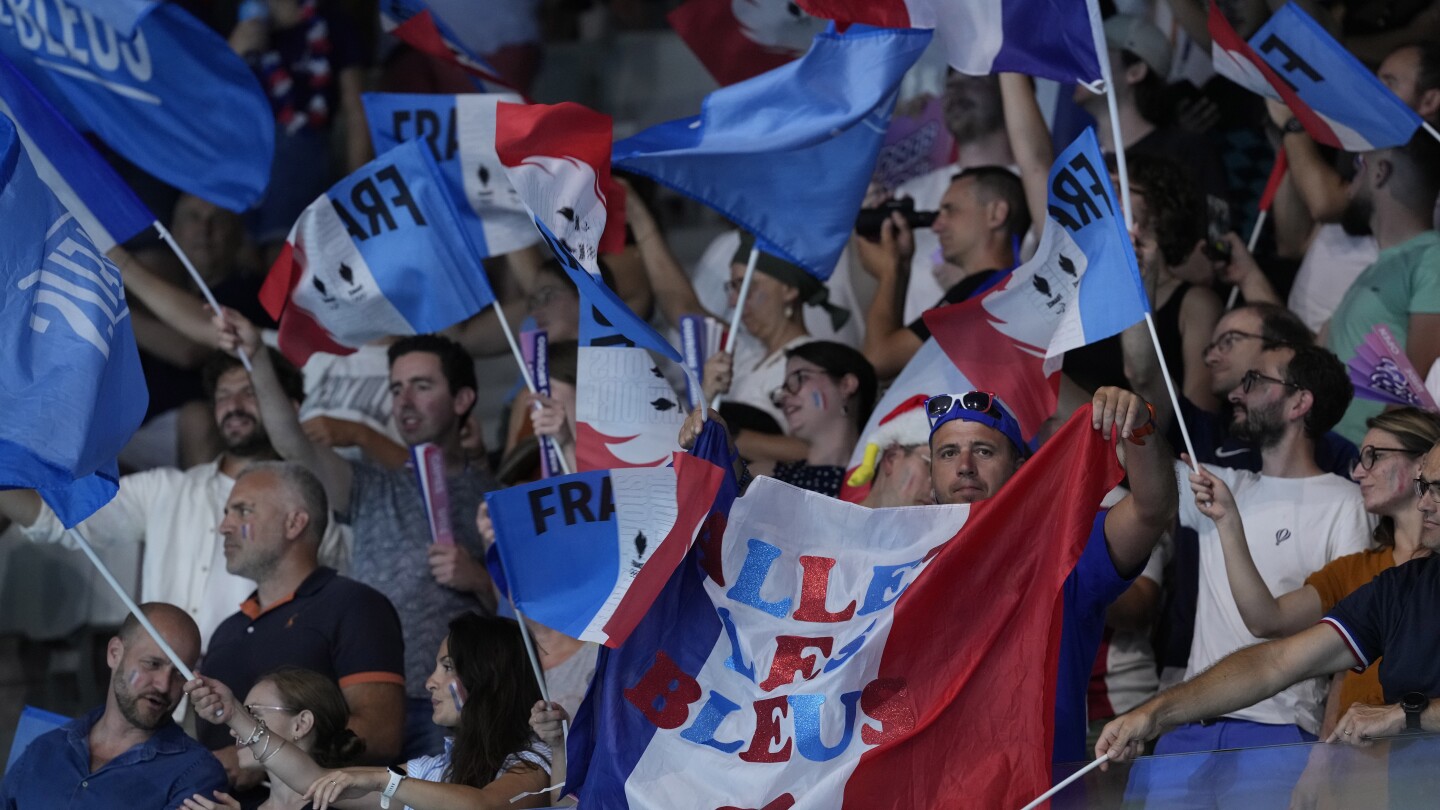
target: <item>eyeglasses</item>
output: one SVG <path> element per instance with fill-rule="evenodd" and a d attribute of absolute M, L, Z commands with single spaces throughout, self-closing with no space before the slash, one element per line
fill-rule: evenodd
<path fill-rule="evenodd" d="M 1417 498 L 1423 498 L 1428 493 L 1433 502 L 1440 503 L 1440 480 L 1427 480 L 1418 475 L 1414 480 L 1414 487 Z"/>
<path fill-rule="evenodd" d="M 773 405 L 778 408 L 782 407 L 782 399 L 785 394 L 795 395 L 799 394 L 806 381 L 818 373 L 809 369 L 797 369 L 788 374 L 781 386 L 771 391 L 770 398 Z"/>
<path fill-rule="evenodd" d="M 261 705 L 257 704 L 248 704 L 243 707 L 252 715 L 256 714 L 256 710 L 272 710 L 285 712 L 291 714 L 297 714 L 300 710 L 290 707 Z"/>
<path fill-rule="evenodd" d="M 930 398 L 927 404 L 927 415 L 932 428 L 940 418 L 954 410 L 957 406 L 961 409 L 984 414 L 998 421 L 1003 419 L 1003 413 L 1000 409 L 993 393 L 981 391 L 972 391 L 959 396 L 941 395 Z"/>
<path fill-rule="evenodd" d="M 1281 385 L 1299 390 L 1301 388 L 1298 384 L 1281 379 L 1265 375 L 1255 370 L 1249 370 L 1242 378 L 1241 384 L 1243 392 L 1249 394 L 1257 382 L 1263 382 Z"/>
<path fill-rule="evenodd" d="M 1373 468 L 1378 459 L 1378 453 L 1397 452 L 1409 455 L 1419 455 L 1403 448 L 1378 447 L 1371 445 L 1367 445 L 1361 448 L 1358 458 L 1352 465 L 1352 471 L 1356 465 L 1368 471 Z"/>
<path fill-rule="evenodd" d="M 1221 334 L 1217 339 L 1206 346 L 1204 350 L 1204 355 L 1217 350 L 1222 354 L 1228 353 L 1236 342 L 1243 339 L 1263 339 L 1263 336 L 1236 330 L 1230 330 Z"/>

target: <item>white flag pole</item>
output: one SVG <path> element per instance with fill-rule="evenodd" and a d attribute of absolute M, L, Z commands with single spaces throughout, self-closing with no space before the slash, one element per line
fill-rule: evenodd
<path fill-rule="evenodd" d="M 738 295 L 736 304 L 724 345 L 723 351 L 731 354 L 732 358 L 740 327 L 743 310 L 756 266 L 760 254 L 757 246 L 751 249 Z M 718 409 L 723 398 L 723 394 L 718 394 L 710 407 Z"/>
<path fill-rule="evenodd" d="M 215 314 L 219 316 L 222 311 L 212 292 L 191 261 L 178 244 L 165 226 L 158 219 L 153 222 L 153 226 L 163 240 L 180 260 L 182 264 L 200 290 L 203 296 Z M 247 373 L 253 373 L 251 362 L 243 347 L 237 347 L 237 354 Z"/>
<path fill-rule="evenodd" d="M 1438 141 L 1440 141 L 1440 131 L 1437 131 L 1435 127 L 1422 119 L 1422 125 L 1426 130 L 1429 133 Z"/>
<path fill-rule="evenodd" d="M 1076 781 L 1102 764 L 1109 761 L 1108 756 L 1101 756 L 1054 786 L 1025 806 L 1022 810 L 1032 810 L 1037 807 L 1064 788 Z"/>
<path fill-rule="evenodd" d="M 522 353 L 510 327 L 500 302 L 497 298 L 492 305 L 496 311 L 500 326 L 519 369 L 528 391 L 534 394 L 538 393 Z M 570 468 L 564 452 L 560 451 L 555 454 L 563 475 L 573 472 Z"/>
<path fill-rule="evenodd" d="M 529 659 L 543 699 L 549 708 L 550 701 L 549 692 L 542 669 L 539 664 L 535 651 L 532 638 L 527 626 L 525 617 L 514 601 L 513 596 L 507 594 L 507 598 L 512 609 L 516 616 Z M 562 735 L 568 745 L 568 721 L 562 720 Z"/>
<path fill-rule="evenodd" d="M 164 654 L 187 681 L 194 680 L 195 674 L 179 657 L 112 574 L 80 532 L 73 528 L 67 530 L 67 534 L 85 555 L 129 611 L 152 637 Z"/>
<path fill-rule="evenodd" d="M 1268 209 L 1261 209 L 1258 213 L 1256 221 L 1247 243 L 1247 250 L 1253 254 L 1255 250 L 1265 222 L 1268 216 Z M 1229 295 L 1226 306 L 1227 311 L 1234 308 L 1238 300 L 1239 292 L 1239 285 L 1234 285 Z"/>
<path fill-rule="evenodd" d="M 1105 87 L 1105 92 L 1112 133 L 1112 148 L 1115 156 L 1126 230 L 1130 230 L 1134 225 L 1124 140 L 1106 42 L 1097 0 L 1086 0 L 1097 57 Z M 1175 419 L 1193 466 L 1198 472 L 1198 463 L 1189 433 L 1184 421 L 1175 388 L 1158 337 L 1151 313 L 1148 306 L 1145 318 L 1171 402 Z"/>

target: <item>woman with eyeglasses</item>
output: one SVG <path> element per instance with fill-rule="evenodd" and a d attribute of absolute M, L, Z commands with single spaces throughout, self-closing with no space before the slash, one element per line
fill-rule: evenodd
<path fill-rule="evenodd" d="M 348 728 L 349 708 L 339 687 L 332 679 L 315 672 L 297 668 L 283 668 L 262 677 L 246 695 L 244 707 L 247 712 L 262 719 L 272 732 L 290 741 L 322 768 L 341 768 L 350 764 L 365 751 L 365 742 Z M 275 775 L 269 774 L 270 794 L 259 810 L 285 810 L 308 807 L 301 792 L 294 790 Z M 216 808 L 240 808 L 240 803 L 227 794 L 217 790 L 213 799 L 196 794 L 181 806 L 187 810 L 212 810 Z"/>
<path fill-rule="evenodd" d="M 200 675 L 185 686 L 198 713 L 229 725 L 239 745 L 246 746 L 272 776 L 319 810 L 335 807 L 434 810 L 463 807 L 473 810 L 500 810 L 547 806 L 551 750 L 533 734 L 529 724 L 531 708 L 541 698 L 520 632 L 514 620 L 468 613 L 453 619 L 436 655 L 436 668 L 425 684 L 431 695 L 434 722 L 450 731 L 442 753 L 410 760 L 403 768 L 353 767 L 334 769 L 291 740 L 264 706 L 240 705 L 225 685 Z"/>
<path fill-rule="evenodd" d="M 1353 468 L 1352 477 L 1359 485 L 1366 510 L 1379 519 L 1373 534 L 1374 548 L 1336 559 L 1309 576 L 1302 587 L 1278 596 L 1273 595 L 1256 569 L 1232 494 L 1226 484 L 1203 468 L 1190 478 L 1198 510 L 1217 523 L 1230 586 L 1247 629 L 1258 638 L 1276 638 L 1291 635 L 1318 622 L 1335 604 L 1384 570 L 1431 553 L 1421 541 L 1422 522 L 1415 482 L 1424 455 L 1440 440 L 1440 415 L 1409 407 L 1383 413 L 1368 420 L 1361 453 Z M 1372 666 L 1362 674 L 1346 672 L 1328 700 L 1321 740 L 1328 736 L 1333 727 L 1353 703 L 1384 704 L 1377 667 Z"/>
<path fill-rule="evenodd" d="M 772 401 L 784 416 L 791 435 L 805 442 L 808 449 L 804 460 L 789 462 L 753 461 L 751 471 L 758 475 L 767 475 L 805 489 L 833 497 L 838 496 L 848 462 L 875 402 L 877 383 L 873 367 L 860 351 L 832 341 L 815 341 L 787 350 L 784 383 L 771 392 Z"/>

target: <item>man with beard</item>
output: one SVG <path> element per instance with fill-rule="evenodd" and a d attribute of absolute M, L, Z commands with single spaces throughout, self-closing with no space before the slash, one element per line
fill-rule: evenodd
<path fill-rule="evenodd" d="M 1375 262 L 1363 271 L 1346 292 L 1324 332 L 1326 345 L 1344 362 L 1348 362 L 1377 323 L 1387 325 L 1420 375 L 1425 375 L 1440 356 L 1440 235 L 1431 226 L 1435 203 L 1440 190 L 1440 144 L 1424 130 L 1418 130 L 1408 145 L 1358 154 L 1356 175 L 1350 186 L 1343 219 L 1347 229 L 1368 227 L 1381 250 Z M 1364 422 L 1384 409 L 1380 402 L 1355 399 L 1337 425 L 1337 432 L 1353 442 L 1360 442 L 1366 430 Z"/>
<path fill-rule="evenodd" d="M 1260 472 L 1206 466 L 1233 490 L 1257 570 L 1274 593 L 1285 593 L 1301 586 L 1305 577 L 1336 558 L 1365 549 L 1371 529 L 1358 486 L 1317 466 L 1314 443 L 1340 418 L 1353 393 L 1345 369 L 1331 353 L 1318 347 L 1301 345 L 1263 350 L 1228 396 L 1234 408 L 1230 433 L 1261 450 Z M 1257 704 L 1179 727 L 1158 741 L 1156 754 L 1166 754 L 1313 741 L 1321 723 L 1326 681 L 1307 680 Z M 1248 631 L 1231 592 L 1216 524 L 1200 514 L 1192 499 L 1181 498 L 1179 522 L 1200 532 L 1199 594 L 1186 678 L 1193 677 L 1235 650 L 1262 641 Z M 1189 465 L 1176 462 L 1175 471 L 1181 488 L 1188 487 Z"/>
<path fill-rule="evenodd" d="M 365 742 L 364 762 L 387 763 L 396 760 L 400 751 L 405 711 L 404 647 L 399 617 L 390 602 L 377 590 L 339 575 L 318 562 L 317 553 L 330 511 L 323 486 L 312 473 L 294 462 L 265 461 L 252 464 L 240 473 L 231 490 L 219 528 L 227 571 L 255 584 L 255 589 L 215 631 L 205 657 L 204 672 L 226 684 L 236 695 L 244 695 L 266 674 L 282 667 L 297 667 L 321 674 L 338 682 L 349 710 L 348 727 Z M 264 775 L 249 749 L 233 745 L 227 726 L 201 721 L 197 730 L 200 741 L 215 752 L 239 789 L 248 790 Z"/>
<path fill-rule="evenodd" d="M 183 677 L 133 615 L 127 618 L 116 637 L 107 642 L 107 662 L 113 674 L 105 705 L 33 741 L 6 774 L 0 786 L 0 807 L 15 810 L 63 807 L 127 810 L 131 808 L 173 808 L 196 793 L 206 796 L 225 786 L 225 774 L 219 762 L 172 721 L 171 714 L 182 696 Z M 151 601 L 139 607 L 178 656 L 192 669 L 200 655 L 200 637 L 195 623 L 180 607 Z"/>
<path fill-rule="evenodd" d="M 174 604 L 190 615 L 200 629 L 202 649 L 213 631 L 253 589 L 253 582 L 228 573 L 215 532 L 236 476 L 251 461 L 275 458 L 248 375 L 235 358 L 216 351 L 202 370 L 202 383 L 226 449 L 216 460 L 187 469 L 158 468 L 122 476 L 117 497 L 76 528 L 94 546 L 112 543 L 144 543 L 140 598 Z M 34 490 L 0 490 L 0 513 L 17 524 L 31 541 L 69 543 L 65 528 Z M 276 366 L 292 408 L 298 408 L 304 394 L 300 374 L 276 353 Z M 341 531 L 332 523 L 324 542 L 325 558 L 342 548 Z"/>

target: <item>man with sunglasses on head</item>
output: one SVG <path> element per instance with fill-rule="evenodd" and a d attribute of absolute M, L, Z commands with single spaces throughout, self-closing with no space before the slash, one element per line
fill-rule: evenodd
<path fill-rule="evenodd" d="M 1064 584 L 1063 623 L 1055 716 L 1054 762 L 1074 762 L 1085 758 L 1086 690 L 1104 628 L 1106 608 L 1126 590 L 1145 565 L 1161 534 L 1170 527 L 1176 513 L 1178 493 L 1172 479 L 1171 450 L 1154 432 L 1153 409 L 1135 393 L 1105 386 L 1094 394 L 1092 427 L 1109 437 L 1113 429 L 1126 440 L 1116 445 L 1133 491 L 1109 509 L 1098 512 L 1085 551 Z M 939 504 L 973 504 L 995 495 L 1026 460 L 1029 452 L 1016 419 L 994 394 L 976 391 L 931 397 L 925 407 L 930 424 L 931 478 Z"/>
<path fill-rule="evenodd" d="M 1145 741 L 1155 738 L 1163 728 L 1225 714 L 1276 693 L 1290 685 L 1352 668 L 1362 672 L 1383 655 L 1379 673 L 1386 706 L 1355 705 L 1343 716 L 1327 741 L 1367 746 L 1373 738 L 1409 732 L 1440 731 L 1440 657 L 1434 654 L 1437 632 L 1434 618 L 1440 610 L 1440 556 L 1431 554 L 1385 571 L 1338 603 L 1319 623 L 1295 635 L 1240 649 L 1192 680 L 1163 693 L 1105 726 L 1094 754 L 1124 761 L 1140 754 Z M 1422 517 L 1422 542 L 1433 551 L 1440 550 L 1440 448 L 1439 444 L 1424 457 L 1415 485 Z"/>
<path fill-rule="evenodd" d="M 1341 418 L 1353 392 L 1344 367 L 1331 352 L 1311 345 L 1262 350 L 1228 395 L 1233 411 L 1230 434 L 1259 448 L 1262 464 L 1258 472 L 1206 466 L 1234 492 L 1255 567 L 1273 593 L 1287 593 L 1304 585 L 1305 578 L 1336 558 L 1361 551 L 1369 545 L 1371 523 L 1358 488 L 1348 479 L 1326 472 L 1315 462 L 1315 442 Z M 1308 680 L 1294 685 L 1265 700 L 1181 726 L 1158 741 L 1157 755 L 1313 741 L 1321 726 L 1327 685 L 1325 680 Z M 1200 512 L 1193 499 L 1184 498 L 1180 506 L 1180 523 L 1199 532 L 1199 587 L 1194 629 L 1185 677 L 1191 679 L 1231 652 L 1262 641 L 1248 630 L 1232 592 L 1217 526 Z M 1190 466 L 1176 461 L 1175 473 L 1182 488 L 1189 487 Z"/>

